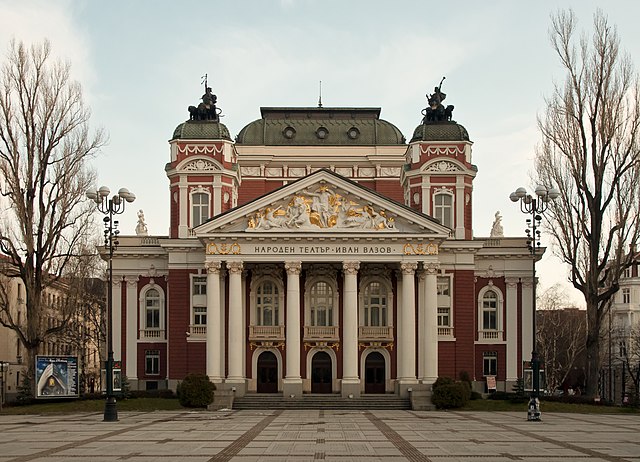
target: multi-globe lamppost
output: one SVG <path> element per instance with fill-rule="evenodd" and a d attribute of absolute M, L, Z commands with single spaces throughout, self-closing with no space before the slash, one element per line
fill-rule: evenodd
<path fill-rule="evenodd" d="M 112 284 L 113 280 L 112 257 L 118 245 L 118 221 L 114 219 L 114 215 L 123 214 L 127 202 L 132 203 L 136 196 L 125 188 L 121 188 L 118 193 L 109 198 L 110 192 L 109 187 L 103 186 L 96 191 L 87 191 L 86 196 L 96 203 L 98 210 L 105 215 L 103 219 L 104 225 L 104 245 L 108 253 L 108 278 L 107 301 L 107 348 L 106 381 L 107 388 L 104 415 L 104 421 L 118 421 L 116 402 L 113 390 L 113 374 L 114 360 L 112 326 Z"/>
<path fill-rule="evenodd" d="M 537 253 L 540 248 L 540 232 L 539 228 L 542 219 L 542 215 L 548 208 L 550 202 L 558 198 L 560 194 L 558 190 L 554 188 L 549 189 L 541 185 L 536 187 L 535 192 L 535 196 L 528 193 L 524 187 L 520 187 L 510 194 L 510 198 L 512 202 L 520 202 L 520 207 L 522 212 L 531 216 L 531 218 L 527 218 L 527 227 L 526 232 L 528 239 L 528 248 L 532 255 L 533 286 L 532 303 L 532 352 L 531 356 L 532 378 L 532 393 L 530 402 L 528 420 L 539 420 L 540 416 L 538 401 L 540 390 L 540 362 L 537 351 L 536 344 L 536 288 L 537 284 L 536 275 L 536 265 Z"/>

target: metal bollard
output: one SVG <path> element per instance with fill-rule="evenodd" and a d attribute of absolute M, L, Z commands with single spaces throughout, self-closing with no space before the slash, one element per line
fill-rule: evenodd
<path fill-rule="evenodd" d="M 528 404 L 528 408 L 527 421 L 540 421 L 541 419 L 540 403 L 538 397 L 531 397 L 531 398 Z"/>

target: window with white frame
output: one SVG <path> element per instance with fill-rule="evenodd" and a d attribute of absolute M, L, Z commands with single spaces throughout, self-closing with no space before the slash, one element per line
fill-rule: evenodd
<path fill-rule="evenodd" d="M 206 295 L 206 286 L 207 280 L 206 276 L 194 276 L 193 279 L 193 295 Z"/>
<path fill-rule="evenodd" d="M 628 288 L 623 288 L 622 291 L 622 303 L 625 304 L 629 304 L 630 302 L 630 289 Z"/>
<path fill-rule="evenodd" d="M 160 320 L 161 315 L 160 296 L 158 290 L 154 289 L 148 289 L 145 295 L 145 305 L 144 303 L 145 311 L 144 315 L 146 329 L 158 329 L 161 327 Z"/>
<path fill-rule="evenodd" d="M 498 330 L 498 294 L 493 290 L 487 290 L 482 297 L 482 330 Z"/>
<path fill-rule="evenodd" d="M 160 354 L 159 350 L 145 350 L 145 375 L 160 375 Z"/>
<path fill-rule="evenodd" d="M 451 327 L 451 289 L 450 287 L 451 281 L 449 277 L 444 276 L 437 278 L 437 301 L 438 305 L 437 309 L 438 317 L 438 327 Z"/>
<path fill-rule="evenodd" d="M 207 309 L 206 307 L 198 306 L 194 306 L 193 309 L 193 314 L 194 318 L 193 320 L 193 324 L 197 326 L 206 326 L 207 321 L 207 317 L 206 313 Z"/>
<path fill-rule="evenodd" d="M 194 228 L 205 222 L 209 217 L 209 194 L 202 192 L 198 192 L 191 195 L 191 227 Z"/>
<path fill-rule="evenodd" d="M 497 374 L 498 359 L 497 352 L 483 352 L 483 376 L 496 376 Z"/>
<path fill-rule="evenodd" d="M 441 224 L 450 228 L 453 228 L 453 195 L 447 192 L 442 192 L 434 195 L 434 217 L 439 220 Z"/>
<path fill-rule="evenodd" d="M 259 284 L 256 290 L 256 325 L 263 326 L 275 326 L 279 325 L 279 296 L 278 287 L 275 282 L 269 279 L 266 279 Z"/>
<path fill-rule="evenodd" d="M 379 281 L 373 281 L 367 284 L 363 292 L 363 312 L 364 316 L 363 323 L 364 326 L 388 326 L 388 297 L 386 285 L 385 285 Z"/>
<path fill-rule="evenodd" d="M 624 278 L 631 278 L 632 274 L 632 270 L 631 267 L 626 267 L 628 268 L 625 268 L 623 275 Z"/>
<path fill-rule="evenodd" d="M 318 281 L 311 287 L 310 294 L 310 325 L 315 326 L 333 326 L 333 303 L 334 299 L 333 290 L 327 281 Z"/>

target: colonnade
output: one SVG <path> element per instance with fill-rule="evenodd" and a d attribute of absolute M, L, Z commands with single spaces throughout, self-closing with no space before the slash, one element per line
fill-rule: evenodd
<path fill-rule="evenodd" d="M 439 268 L 437 261 L 421 261 L 422 270 L 418 272 L 419 261 L 401 262 L 400 269 L 402 275 L 398 297 L 397 364 L 397 390 L 402 396 L 413 385 L 420 383 L 431 384 L 436 380 L 438 373 L 437 292 L 437 276 Z M 227 375 L 223 356 L 218 353 L 224 349 L 225 327 L 222 299 L 223 289 L 220 282 L 222 261 L 207 261 L 207 290 L 206 373 L 214 383 L 224 383 L 227 388 L 235 387 L 239 397 L 246 392 L 244 365 L 246 321 L 243 310 L 244 295 L 242 281 L 243 261 L 227 260 L 229 292 Z M 342 355 L 343 373 L 341 379 L 341 392 L 343 396 L 359 396 L 361 391 L 358 362 L 359 355 L 358 282 L 359 261 L 349 260 L 342 262 L 344 281 L 342 295 L 342 326 L 343 334 L 340 348 Z M 282 391 L 285 396 L 303 394 L 303 383 L 300 371 L 301 336 L 300 276 L 302 267 L 302 261 L 284 261 L 287 279 L 285 340 L 286 362 Z M 417 271 L 424 283 L 417 286 L 425 292 L 416 297 L 416 276 Z M 416 333 L 417 322 L 421 348 L 417 348 Z M 416 298 L 419 302 L 416 320 Z"/>

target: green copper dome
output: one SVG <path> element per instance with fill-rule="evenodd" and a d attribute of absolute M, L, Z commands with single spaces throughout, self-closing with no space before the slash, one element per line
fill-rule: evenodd
<path fill-rule="evenodd" d="M 467 130 L 463 126 L 452 121 L 450 122 L 442 122 L 424 123 L 420 125 L 415 129 L 411 142 L 420 141 L 469 141 L 469 136 Z"/>
<path fill-rule="evenodd" d="M 261 108 L 262 118 L 248 124 L 241 130 L 236 139 L 236 143 L 244 145 L 297 146 L 326 146 L 401 145 L 406 143 L 406 139 L 395 125 L 379 118 L 381 108 L 331 108 L 309 107 L 307 108 Z"/>
<path fill-rule="evenodd" d="M 231 140 L 229 132 L 226 126 L 218 121 L 207 120 L 203 121 L 193 121 L 189 120 L 177 126 L 173 133 L 172 140 L 179 139 L 222 139 Z"/>

